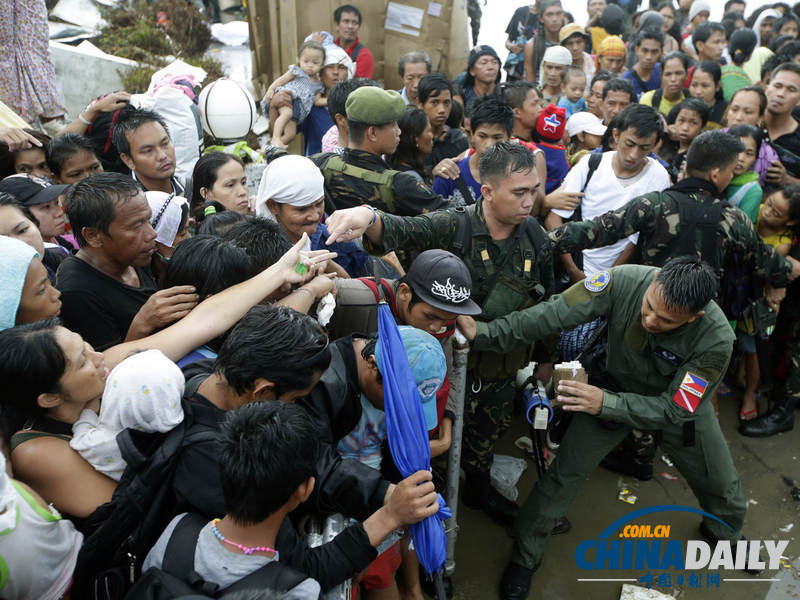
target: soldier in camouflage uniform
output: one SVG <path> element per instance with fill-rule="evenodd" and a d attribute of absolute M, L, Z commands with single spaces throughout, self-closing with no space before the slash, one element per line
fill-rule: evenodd
<path fill-rule="evenodd" d="M 770 245 L 765 245 L 750 221 L 742 211 L 717 198 L 726 188 L 732 176 L 741 143 L 733 136 L 721 131 L 712 131 L 701 134 L 694 140 L 687 155 L 687 178 L 663 192 L 651 193 L 633 200 L 624 207 L 587 221 L 567 223 L 549 232 L 556 254 L 606 246 L 639 232 L 638 246 L 641 264 L 659 266 L 678 256 L 690 254 L 701 257 L 712 266 L 718 277 L 729 253 L 734 252 L 747 264 L 749 272 L 777 288 L 783 288 L 800 273 L 800 263 L 784 259 Z M 720 208 L 720 219 L 712 224 L 710 235 L 705 235 L 708 229 L 702 221 L 710 214 L 708 207 Z M 696 225 L 693 233 L 680 240 L 684 227 Z M 676 239 L 682 242 L 674 245 Z"/>
<path fill-rule="evenodd" d="M 800 263 L 790 263 L 763 241 L 745 214 L 717 197 L 728 185 L 742 145 L 735 137 L 721 131 L 703 133 L 695 139 L 687 155 L 687 178 L 663 192 L 652 193 L 633 200 L 624 207 L 587 221 L 568 223 L 549 232 L 556 254 L 605 246 L 639 232 L 638 247 L 642 264 L 660 267 L 673 258 L 683 255 L 698 255 L 710 264 L 719 278 L 727 256 L 732 250 L 747 264 L 749 272 L 778 288 L 783 288 L 800 273 Z M 629 437 L 602 462 L 604 467 L 645 480 L 651 478 L 655 446 L 652 434 L 638 432 L 637 438 Z M 694 233 L 680 236 L 686 226 L 694 226 Z"/>
<path fill-rule="evenodd" d="M 362 208 L 336 212 L 327 220 L 331 239 L 349 239 L 364 234 L 364 248 L 371 253 L 380 254 L 396 249 L 419 250 L 438 248 L 446 249 L 461 257 L 470 270 L 472 278 L 472 298 L 482 309 L 480 320 L 491 320 L 537 303 L 554 294 L 553 255 L 544 231 L 535 219 L 529 216 L 539 185 L 533 155 L 528 149 L 513 143 L 501 142 L 484 153 L 479 165 L 483 197 L 474 205 L 410 218 L 387 215 Z M 491 487 L 489 479 L 494 443 L 509 424 L 514 405 L 516 372 L 530 361 L 535 347 L 527 346 L 505 354 L 471 352 L 469 356 L 467 388 L 469 394 L 465 424 L 462 462 L 467 478 L 462 499 L 467 506 L 483 510 L 499 522 L 508 525 L 512 523 L 519 508 Z M 539 360 L 550 363 L 549 352 L 543 348 Z"/>
<path fill-rule="evenodd" d="M 414 216 L 448 207 L 447 202 L 424 183 L 407 173 L 393 172 L 381 156 L 395 153 L 399 140 L 399 129 L 396 122 L 406 109 L 406 104 L 396 91 L 385 91 L 376 87 L 364 87 L 354 91 L 348 97 L 345 107 L 348 118 L 350 144 L 341 157 L 333 153 L 318 154 L 310 157 L 325 175 L 327 192 L 333 205 L 328 211 L 354 207 L 365 204 L 389 213 L 405 216 Z M 332 167 L 340 158 L 343 163 L 339 168 Z"/>

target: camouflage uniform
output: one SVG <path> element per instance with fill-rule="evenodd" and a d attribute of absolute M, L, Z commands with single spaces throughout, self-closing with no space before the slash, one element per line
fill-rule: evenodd
<path fill-rule="evenodd" d="M 750 272 L 777 287 L 786 287 L 792 266 L 770 246 L 765 244 L 749 219 L 740 209 L 728 205 L 722 206 L 713 253 L 703 247 L 703 227 L 697 226 L 694 233 L 669 257 L 665 251 L 687 222 L 686 215 L 682 215 L 677 201 L 669 193 L 672 188 L 663 192 L 656 192 L 634 199 L 626 206 L 588 221 L 570 222 L 549 232 L 556 254 L 566 253 L 609 245 L 638 232 L 639 238 L 637 245 L 641 255 L 641 263 L 651 266 L 661 266 L 674 257 L 689 254 L 699 255 L 711 265 L 719 276 L 728 253 L 734 251 L 748 266 Z M 636 430 L 613 451 L 623 453 L 636 464 L 652 465 L 656 445 L 653 433 Z M 700 206 L 711 192 L 708 182 L 690 177 L 676 187 Z M 717 198 L 712 204 L 723 203 Z M 694 190 L 687 189 L 694 184 Z"/>
<path fill-rule="evenodd" d="M 690 246 L 689 251 L 679 247 L 672 256 L 665 256 L 664 251 L 684 226 L 678 204 L 669 193 L 672 188 L 663 192 L 656 192 L 634 199 L 626 206 L 587 221 L 567 223 L 549 232 L 555 254 L 570 253 L 579 250 L 602 247 L 639 232 L 638 248 L 641 252 L 641 263 L 650 266 L 661 266 L 674 257 L 693 253 L 699 257 L 703 236 L 701 227 L 696 228 L 693 245 L 691 239 L 687 240 Z M 712 257 L 703 252 L 702 257 L 719 273 L 729 252 L 734 251 L 747 264 L 750 273 L 770 283 L 775 287 L 782 288 L 788 285 L 792 266 L 770 246 L 765 244 L 746 215 L 737 208 L 727 205 L 722 208 L 715 248 Z M 703 189 L 686 194 L 699 205 L 710 193 Z M 724 201 L 715 199 L 714 205 Z M 693 178 L 684 181 L 699 181 Z"/>
<path fill-rule="evenodd" d="M 431 188 L 409 174 L 400 172 L 394 177 L 392 186 L 394 194 L 395 208 L 394 213 L 401 216 L 413 216 L 449 207 L 448 203 L 440 196 L 434 193 Z M 388 211 L 389 207 L 381 200 L 378 184 L 371 183 L 359 178 L 341 173 L 333 173 L 327 190 L 336 209 L 345 209 L 367 204 L 377 209 Z M 345 163 L 379 173 L 389 169 L 389 165 L 379 156 L 365 151 L 347 148 L 341 157 Z M 321 169 L 328 158 L 336 155 L 332 153 L 316 154 L 310 158 Z"/>
<path fill-rule="evenodd" d="M 512 238 L 499 244 L 493 240 L 487 228 L 483 211 L 483 200 L 479 199 L 477 204 L 461 209 L 452 209 L 411 218 L 382 215 L 384 231 L 382 246 L 377 246 L 364 237 L 365 250 L 373 254 L 381 254 L 398 249 L 423 251 L 434 248 L 446 249 L 461 257 L 470 269 L 473 282 L 472 298 L 483 308 L 483 314 L 477 319 L 488 321 L 532 305 L 554 294 L 553 255 L 545 235 L 543 247 L 535 249 L 535 256 L 526 256 L 525 243 L 517 245 L 512 258 L 506 263 L 506 248 L 512 244 Z M 516 372 L 530 361 L 534 350 L 533 345 L 505 354 L 470 352 L 466 387 L 472 394 L 466 405 L 470 414 L 466 415 L 462 463 L 467 471 L 487 472 L 493 463 L 493 444 L 509 424 L 514 405 Z M 458 212 L 463 210 L 469 215 L 471 230 L 468 247 L 459 250 Z M 481 294 L 481 288 L 501 266 L 500 274 L 488 295 Z M 550 361 L 549 352 L 543 348 L 536 351 L 542 353 L 544 362 Z M 534 218 L 529 218 L 528 226 L 540 227 Z"/>

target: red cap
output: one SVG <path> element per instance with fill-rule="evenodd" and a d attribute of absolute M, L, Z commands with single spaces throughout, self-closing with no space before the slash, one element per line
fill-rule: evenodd
<path fill-rule="evenodd" d="M 558 106 L 551 104 L 540 112 L 537 122 L 536 131 L 541 139 L 545 141 L 551 141 L 555 143 L 560 143 L 564 135 L 566 123 L 566 109 Z"/>

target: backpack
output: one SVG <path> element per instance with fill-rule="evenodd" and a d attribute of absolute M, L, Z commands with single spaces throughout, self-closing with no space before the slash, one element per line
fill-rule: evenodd
<path fill-rule="evenodd" d="M 658 88 L 654 93 L 652 100 L 652 108 L 658 110 L 660 106 L 661 102 L 663 98 L 663 88 Z M 690 94 L 688 90 L 684 88 L 681 89 L 684 99 L 688 98 Z"/>
<path fill-rule="evenodd" d="M 212 598 L 226 598 L 241 590 L 257 589 L 262 590 L 289 591 L 307 579 L 306 575 L 280 563 L 276 560 L 265 565 L 233 584 L 219 591 L 217 585 L 203 580 L 194 570 L 194 558 L 199 535 L 209 520 L 196 513 L 187 513 L 177 524 L 167 544 L 161 569 L 153 567 L 147 570 L 124 596 L 125 600 L 170 600 L 190 596 L 196 596 Z"/>
<path fill-rule="evenodd" d="M 719 304 L 727 318 L 731 320 L 743 318 L 745 311 L 751 303 L 751 288 L 752 284 L 745 264 L 733 250 L 727 255 L 720 279 Z"/>
<path fill-rule="evenodd" d="M 391 169 L 387 169 L 380 173 L 345 163 L 341 156 L 337 155 L 331 155 L 324 163 L 321 168 L 324 178 L 326 191 L 328 189 L 333 172 L 340 173 L 364 180 L 369 183 L 378 185 L 381 200 L 387 207 L 389 213 L 394 214 L 395 210 L 393 183 L 394 177 L 401 172 Z"/>
<path fill-rule="evenodd" d="M 195 416 L 188 403 L 184 402 L 185 416 L 183 422 L 167 433 L 151 433 L 130 429 L 123 430 L 116 439 L 127 466 L 110 502 L 98 508 L 90 517 L 93 523 L 100 523 L 85 539 L 78 556 L 74 574 L 73 598 L 97 600 L 119 600 L 139 576 L 144 559 L 172 518 L 178 513 L 177 500 L 172 489 L 172 479 L 181 449 L 192 444 L 215 439 L 217 424 L 203 422 Z M 194 424 L 202 425 L 189 432 Z"/>
<path fill-rule="evenodd" d="M 351 57 L 350 57 L 354 65 L 356 64 L 357 60 L 357 58 L 361 50 L 365 48 L 365 46 L 361 43 L 359 42 L 354 46 L 353 51 Z"/>

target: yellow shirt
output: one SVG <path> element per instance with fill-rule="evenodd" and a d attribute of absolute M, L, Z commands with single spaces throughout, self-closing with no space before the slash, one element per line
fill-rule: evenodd
<path fill-rule="evenodd" d="M 673 102 L 669 101 L 666 97 L 662 97 L 660 104 L 658 108 L 659 112 L 667 117 L 672 108 L 685 99 L 682 94 L 677 101 Z M 653 99 L 656 89 L 651 91 L 647 92 L 640 97 L 639 103 L 648 106 L 652 106 Z"/>

